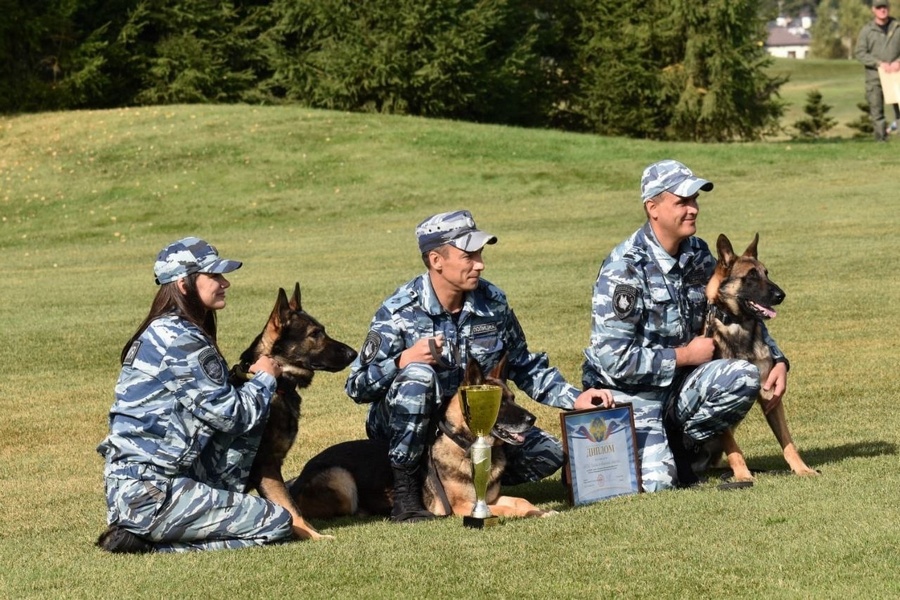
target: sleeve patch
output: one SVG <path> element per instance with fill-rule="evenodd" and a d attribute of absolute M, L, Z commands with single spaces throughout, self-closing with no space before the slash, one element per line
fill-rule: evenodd
<path fill-rule="evenodd" d="M 360 361 L 362 365 L 368 365 L 375 358 L 382 343 L 382 336 L 377 332 L 373 330 L 370 330 L 363 345 L 360 355 Z"/>
<path fill-rule="evenodd" d="M 638 291 L 634 286 L 622 284 L 618 284 L 615 289 L 612 298 L 613 309 L 616 315 L 620 318 L 625 318 L 631 315 L 635 308 Z"/>
<path fill-rule="evenodd" d="M 132 365 L 138 353 L 141 346 L 142 342 L 136 339 L 132 344 L 127 353 L 123 362 L 123 365 L 128 366 Z"/>
<path fill-rule="evenodd" d="M 225 383 L 225 370 L 218 354 L 213 348 L 207 348 L 200 353 L 199 360 L 202 369 L 206 376 L 215 383 L 221 385 Z"/>

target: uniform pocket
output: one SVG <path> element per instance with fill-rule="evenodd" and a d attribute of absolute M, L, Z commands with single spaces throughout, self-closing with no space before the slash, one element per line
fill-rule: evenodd
<path fill-rule="evenodd" d="M 168 498 L 170 485 L 167 480 L 158 478 L 128 479 L 108 477 L 106 481 L 110 521 L 128 525 L 130 529 L 141 532 L 149 530 L 166 503 Z"/>
<path fill-rule="evenodd" d="M 497 363 L 503 350 L 503 344 L 501 338 L 496 334 L 473 337 L 469 344 L 469 355 L 477 361 L 481 366 L 489 366 Z"/>

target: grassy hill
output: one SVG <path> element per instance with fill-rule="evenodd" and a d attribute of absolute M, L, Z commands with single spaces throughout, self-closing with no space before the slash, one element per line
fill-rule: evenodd
<path fill-rule="evenodd" d="M 312 111 L 297 107 L 179 106 L 0 118 L 1 365 L 0 392 L 0 598 L 277 597 L 345 598 L 498 597 L 841 597 L 890 598 L 900 593 L 896 564 L 898 484 L 895 345 L 900 332 L 895 250 L 897 200 L 893 145 L 858 141 L 823 144 L 668 144 L 418 119 Z M 161 246 L 184 235 L 200 235 L 245 266 L 233 275 L 227 310 L 220 314 L 221 347 L 232 362 L 262 327 L 280 288 L 302 283 L 304 307 L 327 325 L 331 335 L 359 347 L 376 307 L 395 287 L 422 271 L 412 230 L 428 214 L 465 207 L 501 241 L 486 252 L 486 278 L 505 289 L 534 350 L 543 350 L 576 385 L 588 333 L 591 284 L 604 254 L 644 221 L 637 192 L 643 166 L 667 156 L 681 159 L 717 186 L 703 201 L 699 235 L 710 240 L 723 231 L 741 248 L 759 231 L 761 256 L 788 297 L 770 329 L 793 362 L 786 405 L 790 424 L 806 461 L 823 473 L 813 480 L 765 473 L 749 491 L 719 493 L 713 481 L 696 490 L 633 496 L 571 510 L 558 477 L 508 491 L 562 512 L 554 519 L 507 521 L 494 531 L 465 531 L 457 518 L 409 527 L 365 519 L 317 523 L 335 542 L 293 544 L 249 551 L 130 557 L 103 555 L 91 543 L 105 525 L 101 459 L 93 450 L 104 436 L 120 348 L 146 313 L 154 292 L 152 262 Z M 345 398 L 342 373 L 319 375 L 304 396 L 300 438 L 286 465 L 290 476 L 317 450 L 340 440 L 362 437 L 365 409 Z M 783 470 L 779 448 L 756 409 L 737 432 L 752 468 Z M 539 426 L 559 433 L 558 414 L 518 394 L 520 401 L 539 415 Z M 792 84 L 846 89 L 797 74 Z"/>

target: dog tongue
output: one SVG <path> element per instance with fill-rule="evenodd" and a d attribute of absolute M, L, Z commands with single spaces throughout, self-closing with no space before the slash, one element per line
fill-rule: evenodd
<path fill-rule="evenodd" d="M 764 317 L 768 319 L 776 318 L 776 311 L 768 307 L 755 303 L 751 303 L 756 310 Z"/>

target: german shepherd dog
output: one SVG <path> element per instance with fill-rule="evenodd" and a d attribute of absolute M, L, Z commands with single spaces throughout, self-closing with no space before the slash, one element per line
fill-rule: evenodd
<path fill-rule="evenodd" d="M 289 492 L 306 516 L 328 518 L 350 515 L 389 515 L 392 507 L 392 472 L 388 456 L 388 443 L 375 440 L 354 440 L 332 446 L 310 460 L 296 479 L 288 483 Z M 448 404 L 427 455 L 428 469 L 423 488 L 423 505 L 436 516 L 470 515 L 476 499 L 468 450 L 476 438 L 466 423 L 458 392 Z M 524 442 L 524 433 L 533 426 L 536 416 L 514 402 L 514 395 L 505 383 L 504 373 L 506 362 L 505 356 L 486 378 L 476 361 L 469 361 L 465 373 L 463 385 L 491 384 L 502 386 L 503 392 L 498 418 L 492 432 L 492 463 L 486 496 L 487 505 L 495 516 L 550 516 L 556 512 L 542 510 L 523 498 L 500 495 L 500 480 L 506 464 L 505 444 L 518 445 Z"/>
<path fill-rule="evenodd" d="M 329 337 L 322 325 L 302 308 L 299 282 L 289 300 L 283 287 L 279 289 L 275 306 L 263 330 L 241 355 L 240 362 L 231 370 L 231 380 L 234 385 L 240 385 L 249 378 L 248 368 L 262 355 L 268 355 L 282 366 L 282 374 L 278 377 L 277 390 L 273 397 L 266 425 L 257 454 L 251 469 L 249 487 L 255 488 L 261 496 L 278 504 L 288 510 L 293 517 L 294 532 L 302 539 L 320 539 L 325 537 L 307 523 L 286 489 L 282 471 L 283 462 L 297 435 L 301 398 L 297 390 L 309 386 L 316 370 L 336 372 L 348 366 L 356 358 L 356 351 L 344 344 Z"/>
<path fill-rule="evenodd" d="M 759 238 L 758 232 L 752 242 L 741 256 L 736 255 L 730 241 L 723 233 L 717 239 L 718 259 L 714 273 L 706 288 L 709 310 L 705 327 L 705 335 L 712 338 L 715 344 L 714 359 L 731 358 L 747 360 L 759 368 L 761 386 L 765 383 L 774 364 L 773 356 L 763 337 L 763 321 L 777 316 L 774 308 L 784 300 L 785 292 L 769 279 L 767 269 L 758 259 L 757 247 Z M 782 448 L 784 457 L 793 472 L 802 476 L 818 473 L 806 465 L 800 456 L 788 428 L 782 402 L 772 400 L 772 391 L 761 389 L 758 400 L 769 425 Z M 720 437 L 721 447 L 712 447 L 715 456 L 724 451 L 735 481 L 752 481 L 753 477 L 734 438 L 733 430 L 728 430 Z"/>

